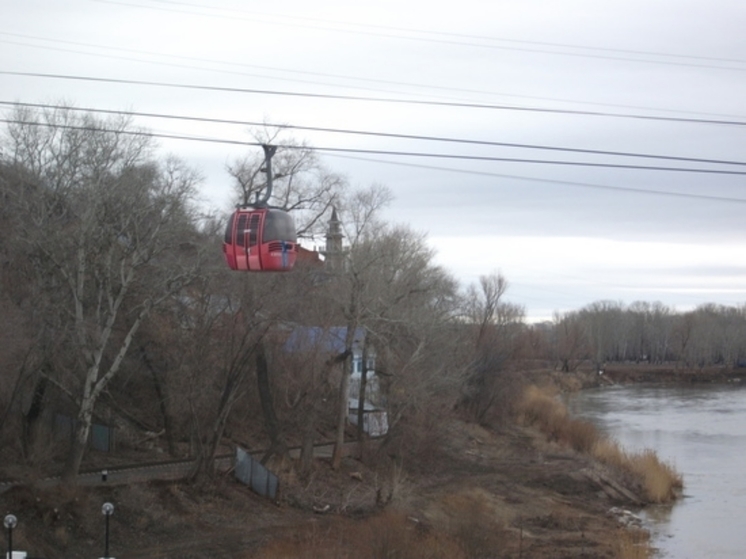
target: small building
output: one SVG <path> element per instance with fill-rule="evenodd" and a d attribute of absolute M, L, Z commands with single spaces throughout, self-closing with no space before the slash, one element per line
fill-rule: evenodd
<path fill-rule="evenodd" d="M 378 407 L 365 400 L 363 410 L 363 431 L 372 437 L 377 437 L 385 435 L 388 431 L 388 418 L 386 410 Z M 358 426 L 358 398 L 349 398 L 348 417 L 350 424 Z"/>
<path fill-rule="evenodd" d="M 348 395 L 348 418 L 351 424 L 357 425 L 360 387 L 364 366 L 366 371 L 366 386 L 364 400 L 364 415 L 363 430 L 372 436 L 380 436 L 386 434 L 388 427 L 387 413 L 385 409 L 385 399 L 381 393 L 379 380 L 375 372 L 376 351 L 369 347 L 364 351 L 365 341 L 365 330 L 358 327 L 353 338 Z M 293 353 L 314 351 L 333 355 L 342 353 L 345 349 L 347 327 L 296 327 L 290 333 L 284 347 L 286 352 Z M 364 352 L 366 357 L 366 363 L 362 363 Z"/>

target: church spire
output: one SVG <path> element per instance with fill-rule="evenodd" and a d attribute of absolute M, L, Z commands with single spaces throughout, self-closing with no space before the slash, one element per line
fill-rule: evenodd
<path fill-rule="evenodd" d="M 332 206 L 332 213 L 328 224 L 328 228 L 326 236 L 326 246 L 323 252 L 325 259 L 327 269 L 333 272 L 341 271 L 343 267 L 343 259 L 344 255 L 343 246 L 343 240 L 344 236 L 341 227 L 341 222 L 338 217 L 336 208 Z"/>

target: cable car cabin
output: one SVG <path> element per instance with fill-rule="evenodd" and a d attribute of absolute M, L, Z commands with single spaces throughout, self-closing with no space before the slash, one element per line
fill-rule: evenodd
<path fill-rule="evenodd" d="M 235 211 L 230 218 L 226 228 L 223 248 L 227 263 L 232 270 L 249 271 L 287 271 L 292 269 L 298 253 L 297 238 L 293 218 L 286 212 L 278 209 L 262 208 L 240 208 Z"/>

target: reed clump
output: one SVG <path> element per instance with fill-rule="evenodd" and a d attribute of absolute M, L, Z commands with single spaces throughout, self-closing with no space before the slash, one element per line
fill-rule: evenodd
<path fill-rule="evenodd" d="M 563 403 L 552 392 L 531 385 L 526 390 L 516 410 L 523 424 L 535 426 L 550 440 L 579 452 L 587 453 L 602 463 L 625 474 L 632 482 L 640 488 L 646 501 L 653 503 L 665 503 L 675 500 L 683 487 L 683 479 L 673 466 L 661 460 L 654 451 L 648 449 L 641 452 L 630 452 L 621 447 L 617 442 L 606 437 L 591 423 L 571 417 Z"/>
<path fill-rule="evenodd" d="M 647 449 L 640 452 L 631 453 L 625 450 L 615 441 L 607 439 L 602 439 L 593 448 L 592 455 L 601 462 L 611 467 L 631 475 L 636 482 L 640 485 L 648 502 L 657 504 L 671 502 L 677 498 L 683 487 L 683 479 L 673 466 L 661 460 L 653 450 Z"/>
<path fill-rule="evenodd" d="M 650 543 L 650 535 L 647 531 L 638 529 L 630 530 L 620 530 L 617 539 L 616 557 L 619 559 L 649 559 L 656 556 L 656 552 Z"/>
<path fill-rule="evenodd" d="M 595 426 L 589 422 L 571 417 L 566 407 L 550 391 L 534 386 L 529 386 L 524 393 L 523 399 L 518 407 L 519 414 L 524 424 L 534 425 L 547 436 L 548 440 L 561 444 L 579 452 L 590 452 L 596 443 L 601 439 L 601 435 Z"/>

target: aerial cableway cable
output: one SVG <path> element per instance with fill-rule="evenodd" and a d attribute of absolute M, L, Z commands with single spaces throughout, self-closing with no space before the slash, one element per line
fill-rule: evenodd
<path fill-rule="evenodd" d="M 641 153 L 541 145 L 447 137 L 396 133 L 323 127 L 236 120 L 145 112 L 73 107 L 36 103 L 28 103 L 5 101 L 0 101 L 0 105 L 25 107 L 29 108 L 63 110 L 89 113 L 175 120 L 216 124 L 222 124 L 246 126 L 262 126 L 280 129 L 287 129 L 389 138 L 396 139 L 428 141 L 495 147 L 501 147 L 609 156 L 650 159 L 722 165 L 746 166 L 746 161 L 736 161 Z"/>
<path fill-rule="evenodd" d="M 277 144 L 278 148 L 295 150 L 300 149 L 311 149 L 320 152 L 377 155 L 478 161 L 489 162 L 501 162 L 589 167 L 612 168 L 651 171 L 664 171 L 732 175 L 745 176 L 746 171 L 719 169 L 684 167 L 672 167 L 576 161 L 536 159 L 477 155 L 424 152 L 337 147 L 323 146 L 302 146 Z M 202 142 L 252 146 L 261 147 L 262 143 L 220 138 L 215 138 L 143 131 L 123 130 L 109 130 L 101 128 L 11 119 L 0 119 L 0 123 L 17 124 L 96 132 L 114 132 L 127 135 Z M 728 164 L 743 165 L 743 163 L 730 162 Z"/>
<path fill-rule="evenodd" d="M 434 43 L 460 47 L 522 52 L 629 62 L 715 69 L 721 70 L 744 71 L 743 67 L 708 64 L 702 62 L 721 62 L 733 64 L 745 64 L 743 59 L 699 56 L 634 49 L 622 49 L 553 42 L 512 39 L 469 34 L 390 26 L 316 18 L 264 13 L 252 11 L 231 9 L 191 3 L 162 0 L 152 0 L 156 4 L 171 5 L 167 8 L 119 0 L 93 0 L 100 3 L 112 4 L 170 13 L 182 13 L 220 19 L 262 21 L 270 25 L 320 30 L 327 32 L 362 35 L 391 39 Z M 216 9 L 228 13 L 205 12 Z"/>
<path fill-rule="evenodd" d="M 387 160 L 375 160 L 330 152 L 330 156 L 342 158 L 432 170 L 484 176 L 567 186 L 642 194 L 706 200 L 719 202 L 740 203 L 746 203 L 746 199 L 691 193 L 667 191 L 590 183 L 554 179 L 546 177 L 530 177 L 472 169 L 458 169 L 429 165 Z M 222 139 L 193 137 L 145 132 L 114 130 L 108 130 L 113 132 L 138 136 L 146 136 L 160 138 L 257 147 L 263 146 L 261 143 Z M 52 123 L 42 123 L 9 119 L 0 119 L 3 123 L 44 126 L 101 132 L 108 132 L 104 129 L 66 125 L 56 125 Z M 308 146 L 288 146 L 277 146 L 289 149 L 308 149 Z M 735 171 L 730 174 L 743 174 Z M 683 171 L 691 171 L 687 169 L 679 169 Z"/>
<path fill-rule="evenodd" d="M 283 68 L 263 65 L 228 62 L 220 60 L 169 54 L 133 49 L 115 47 L 98 44 L 55 39 L 30 35 L 0 31 L 0 36 L 13 37 L 96 49 L 96 52 L 77 51 L 63 48 L 29 44 L 5 39 L 0 39 L 4 43 L 35 48 L 122 60 L 128 60 L 163 66 L 184 67 L 222 73 L 259 77 L 269 77 L 227 70 L 220 70 L 213 68 L 196 67 L 195 63 L 219 64 L 242 68 L 248 68 L 323 78 L 342 79 L 346 81 L 412 87 L 422 90 L 485 95 L 528 99 L 593 106 L 601 106 L 684 114 L 714 114 L 697 111 L 688 111 L 657 107 L 648 107 L 625 104 L 584 101 L 551 97 L 524 95 L 440 85 L 380 79 L 342 74 Z M 146 60 L 118 55 L 102 54 L 105 50 L 187 61 L 188 65 L 151 60 Z M 669 54 L 665 56 L 746 63 L 746 60 L 725 59 Z M 338 87 L 378 91 L 370 87 L 346 84 L 334 84 Z M 271 76 L 270 79 L 304 82 L 308 81 L 282 76 Z M 320 82 L 307 82 L 316 85 L 330 85 Z M 586 48 L 576 46 L 572 48 Z"/>
<path fill-rule="evenodd" d="M 132 80 L 86 76 L 0 70 L 0 75 L 8 75 L 49 79 L 72 80 L 92 82 L 150 86 L 234 93 L 268 95 L 305 98 L 354 101 L 459 108 L 557 114 L 564 115 L 605 117 L 696 124 L 739 126 L 746 126 L 746 121 L 693 118 L 593 111 L 545 108 L 541 107 L 503 105 L 484 103 L 457 102 L 415 99 L 407 98 L 375 97 L 276 90 L 244 88 L 141 80 Z"/>
<path fill-rule="evenodd" d="M 521 181 L 591 189 L 618 192 L 702 200 L 732 203 L 746 203 L 746 198 L 740 198 L 692 193 L 609 185 L 576 181 L 555 179 L 546 177 L 535 177 L 471 169 L 463 169 L 397 161 L 372 159 L 365 157 L 358 157 L 349 155 L 331 154 L 329 156 L 345 159 L 351 159 L 371 163 L 375 163 L 447 172 Z"/>
<path fill-rule="evenodd" d="M 276 144 L 278 148 L 294 150 L 303 149 L 311 149 L 319 152 L 394 156 L 492 162 L 522 163 L 531 164 L 607 168 L 650 171 L 658 171 L 746 176 L 746 171 L 724 169 L 652 166 L 578 161 L 551 160 L 441 153 L 350 148 L 322 146 L 300 146 L 289 144 Z M 100 128 L 52 123 L 28 121 L 13 119 L 0 119 L 1 123 L 27 125 L 96 132 L 112 132 L 134 136 L 143 136 L 170 139 L 262 147 L 262 143 L 254 142 L 163 133 L 123 130 L 108 130 Z"/>

